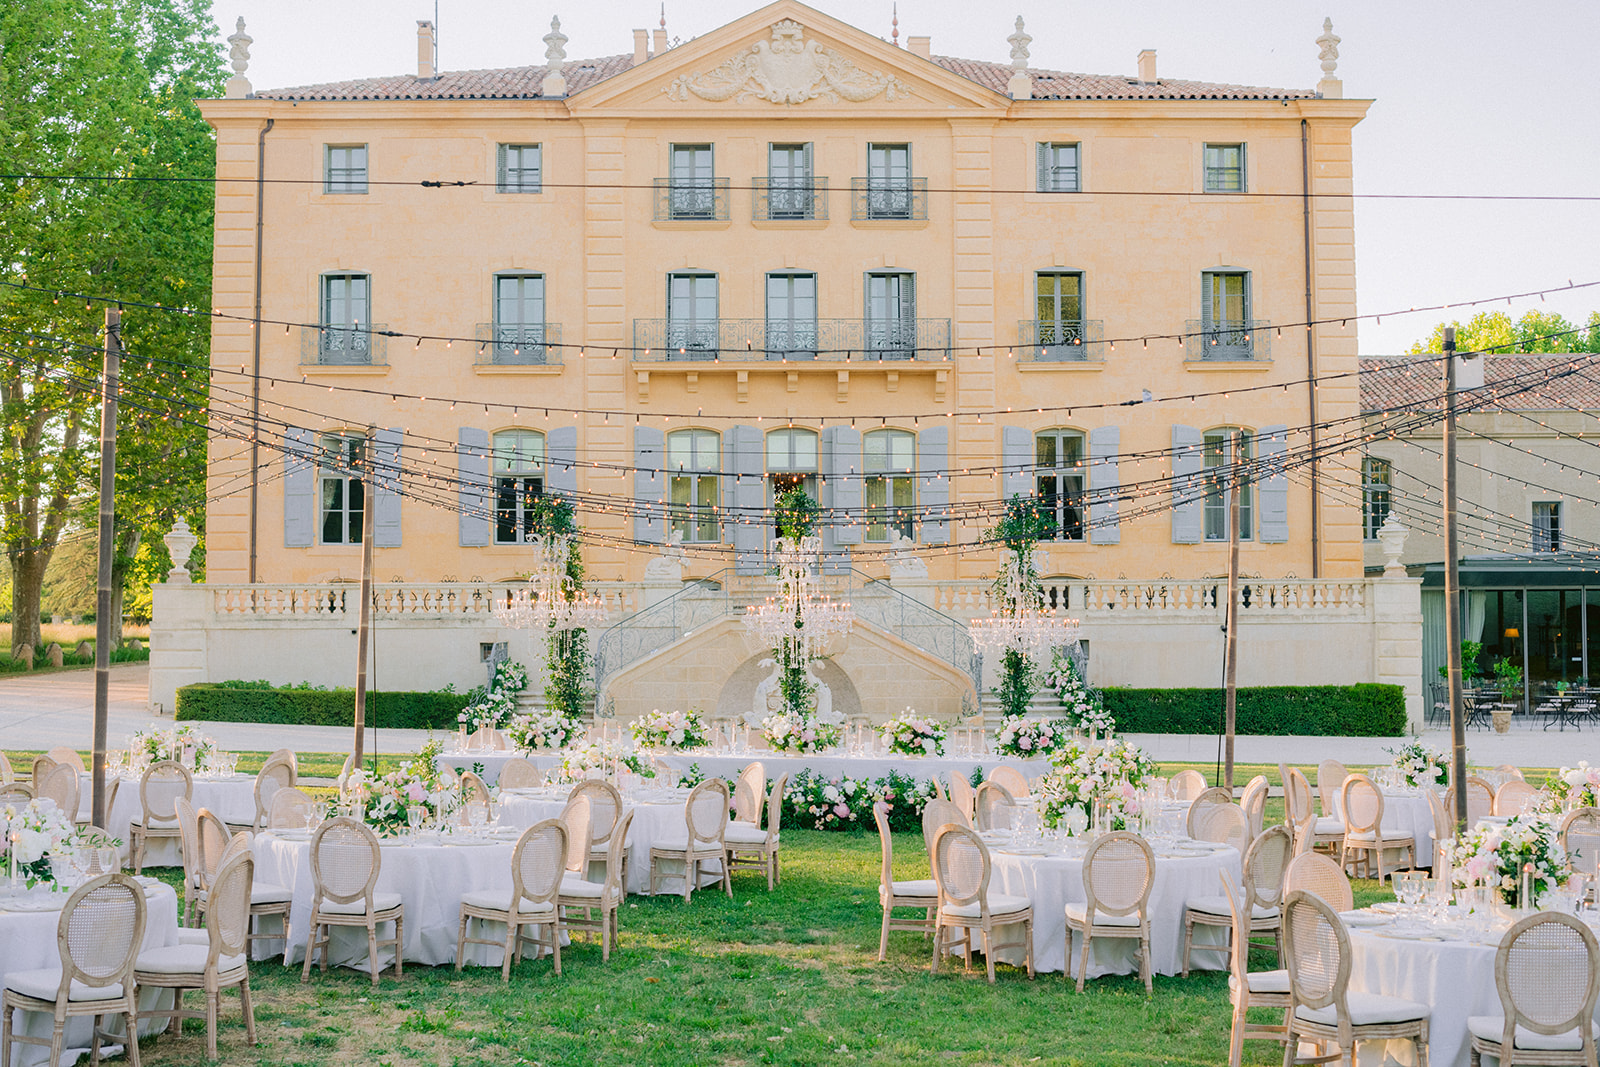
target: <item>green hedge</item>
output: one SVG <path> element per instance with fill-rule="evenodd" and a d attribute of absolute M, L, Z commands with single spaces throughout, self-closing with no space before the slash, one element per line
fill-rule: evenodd
<path fill-rule="evenodd" d="M 185 686 L 177 690 L 175 716 L 177 720 L 276 723 L 294 725 L 353 726 L 354 689 L 319 690 L 306 688 L 276 688 L 204 683 Z M 370 692 L 367 697 L 366 723 L 374 727 L 455 730 L 458 713 L 468 704 L 466 693 L 436 692 Z"/>
<path fill-rule="evenodd" d="M 1237 695 L 1236 732 L 1241 735 L 1402 736 L 1407 725 L 1404 690 L 1396 685 L 1366 683 L 1347 686 L 1281 686 L 1240 688 Z M 1221 727 L 1224 695 L 1222 688 L 1139 689 L 1106 687 L 1102 692 L 1106 708 L 1114 716 L 1119 733 L 1148 733 L 1216 734 Z"/>

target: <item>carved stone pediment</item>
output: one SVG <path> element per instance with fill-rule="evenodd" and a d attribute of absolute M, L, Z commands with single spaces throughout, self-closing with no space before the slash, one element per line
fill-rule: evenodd
<path fill-rule="evenodd" d="M 662 91 L 674 100 L 687 101 L 691 95 L 714 102 L 755 98 L 778 104 L 800 104 L 813 100 L 864 102 L 880 95 L 888 102 L 912 96 L 912 89 L 894 75 L 863 70 L 850 60 L 822 47 L 817 41 L 804 39 L 804 26 L 790 19 L 773 25 L 770 40 L 762 40 L 710 71 L 681 75 Z"/>

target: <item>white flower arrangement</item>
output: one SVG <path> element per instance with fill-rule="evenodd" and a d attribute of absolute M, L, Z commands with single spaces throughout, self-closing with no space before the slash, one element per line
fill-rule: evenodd
<path fill-rule="evenodd" d="M 909 705 L 902 713 L 879 728 L 889 752 L 909 756 L 938 756 L 943 754 L 947 731 L 944 725 L 919 714 Z"/>
<path fill-rule="evenodd" d="M 654 709 L 631 724 L 630 730 L 636 745 L 643 748 L 676 749 L 693 749 L 705 747 L 708 742 L 702 711 L 697 710 L 664 712 Z"/>
<path fill-rule="evenodd" d="M 1108 735 L 1115 730 L 1115 719 L 1105 708 L 1100 694 L 1088 686 L 1072 659 L 1057 649 L 1050 666 L 1044 673 L 1044 683 L 1054 690 L 1070 724 L 1082 731 Z"/>
<path fill-rule="evenodd" d="M 843 737 L 843 717 L 834 711 L 824 715 L 806 716 L 784 711 L 765 718 L 761 721 L 761 731 L 770 746 L 777 751 L 790 751 L 808 754 L 818 752 L 838 745 Z"/>
<path fill-rule="evenodd" d="M 996 749 L 999 753 L 1024 758 L 1035 758 L 1051 755 L 1071 739 L 1072 728 L 1066 720 L 1036 720 L 1014 717 L 1006 721 L 997 734 Z"/>
<path fill-rule="evenodd" d="M 1570 873 L 1568 857 L 1561 845 L 1558 820 L 1545 814 L 1512 816 L 1505 825 L 1482 824 L 1462 835 L 1452 854 L 1454 884 L 1462 888 L 1481 883 L 1499 890 L 1502 898 L 1510 907 L 1531 907 L 1549 888 L 1566 883 Z M 1524 866 L 1532 863 L 1534 902 L 1519 901 L 1521 874 Z"/>
<path fill-rule="evenodd" d="M 635 752 L 625 750 L 619 742 L 607 740 L 602 742 L 588 742 L 570 747 L 563 752 L 560 766 L 563 778 L 569 781 L 578 781 L 586 778 L 596 771 L 610 773 L 615 766 L 644 778 L 654 778 L 656 773 L 653 766 Z"/>
<path fill-rule="evenodd" d="M 1154 761 L 1145 752 L 1128 742 L 1113 740 L 1092 748 L 1079 741 L 1072 741 L 1052 756 L 1056 770 L 1040 779 L 1037 789 L 1041 814 L 1047 826 L 1056 826 L 1068 807 L 1081 807 L 1088 816 L 1095 800 L 1117 799 L 1125 808 L 1133 796 L 1129 791 L 1144 788 L 1155 769 Z"/>
<path fill-rule="evenodd" d="M 1393 765 L 1401 774 L 1407 785 L 1415 787 L 1422 786 L 1447 786 L 1449 775 L 1449 758 L 1442 752 L 1425 746 L 1419 741 L 1413 741 L 1396 750 L 1387 750 L 1394 756 Z"/>
<path fill-rule="evenodd" d="M 522 750 L 543 749 L 558 749 L 564 747 L 578 735 L 579 727 L 575 722 L 554 709 L 545 709 L 533 714 L 521 714 L 512 716 L 507 726 L 508 736 L 514 745 Z"/>
<path fill-rule="evenodd" d="M 145 728 L 128 736 L 127 745 L 131 758 L 142 755 L 146 764 L 168 759 L 181 762 L 189 751 L 193 750 L 195 767 L 204 768 L 217 748 L 215 741 L 197 729 L 192 723 L 184 722 L 165 728 L 153 722 Z"/>
<path fill-rule="evenodd" d="M 1575 768 L 1561 767 L 1555 775 L 1545 780 L 1539 810 L 1557 813 L 1581 807 L 1600 807 L 1600 768 L 1591 768 L 1587 761 L 1580 761 Z"/>
<path fill-rule="evenodd" d="M 69 854 L 76 831 L 74 824 L 50 800 L 35 798 L 22 807 L 9 805 L 0 810 L 0 855 L 4 856 L 11 871 L 31 888 L 38 884 L 55 882 L 51 857 Z"/>
<path fill-rule="evenodd" d="M 338 778 L 341 811 L 362 815 L 367 823 L 380 835 L 387 836 L 405 833 L 409 828 L 407 809 L 416 806 L 423 808 L 428 818 L 442 819 L 458 810 L 462 801 L 460 789 L 440 777 L 435 759 L 441 747 L 436 740 L 430 740 L 412 760 L 402 762 L 398 770 L 376 777 L 359 766 Z"/>
<path fill-rule="evenodd" d="M 502 690 L 485 693 L 458 714 L 458 722 L 467 727 L 471 733 L 484 728 L 497 729 L 516 712 L 517 705 L 515 695 L 507 691 Z"/>
<path fill-rule="evenodd" d="M 500 661 L 496 668 L 495 674 L 489 689 L 499 692 L 519 693 L 527 689 L 529 684 L 529 675 L 525 665 L 508 659 Z"/>

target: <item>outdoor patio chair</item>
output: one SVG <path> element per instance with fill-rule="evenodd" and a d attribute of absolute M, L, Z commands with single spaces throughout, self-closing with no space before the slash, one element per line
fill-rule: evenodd
<path fill-rule="evenodd" d="M 57 746 L 49 750 L 46 754 L 49 758 L 59 764 L 63 763 L 71 766 L 80 774 L 85 773 L 86 768 L 80 753 L 75 749 L 69 746 Z"/>
<path fill-rule="evenodd" d="M 947 824 L 940 829 L 934 843 L 934 873 L 939 892 L 931 970 L 936 974 L 946 953 L 961 947 L 966 965 L 970 968 L 975 930 L 981 935 L 988 981 L 995 983 L 995 953 L 1002 948 L 1022 947 L 1028 976 L 1034 977 L 1032 900 L 1026 897 L 989 892 L 992 869 L 989 852 L 975 831 L 967 827 Z M 1022 925 L 1023 936 L 1018 942 L 997 942 L 994 935 L 999 928 Z M 961 930 L 959 938 L 947 938 L 947 931 Z"/>
<path fill-rule="evenodd" d="M 1347 828 L 1341 853 L 1341 864 L 1349 868 L 1353 854 L 1357 860 L 1367 857 L 1369 870 L 1375 864 L 1378 882 L 1382 883 L 1391 871 L 1405 869 L 1398 860 L 1392 868 L 1384 857 L 1391 852 L 1408 853 L 1412 869 L 1416 866 L 1417 852 L 1416 842 L 1410 834 L 1385 831 L 1382 826 L 1385 805 L 1384 794 L 1365 774 L 1355 773 L 1347 778 L 1343 788 L 1343 802 Z"/>
<path fill-rule="evenodd" d="M 32 786 L 24 783 L 14 781 L 6 784 L 0 784 L 0 804 L 24 804 L 33 798 Z"/>
<path fill-rule="evenodd" d="M 466 944 L 500 945 L 503 949 L 502 982 L 508 983 L 512 962 L 521 960 L 525 943 L 531 942 L 552 954 L 554 974 L 561 975 L 561 917 L 558 902 L 568 858 L 573 851 L 561 820 L 543 820 L 521 833 L 511 857 L 512 889 L 476 890 L 461 897 L 455 971 L 462 969 Z M 467 937 L 468 923 L 472 919 L 503 924 L 507 929 L 503 941 Z M 524 933 L 524 927 L 548 927 L 548 938 Z"/>
<path fill-rule="evenodd" d="M 1249 820 L 1250 836 L 1252 840 L 1259 836 L 1263 831 L 1265 805 L 1268 798 L 1269 786 L 1268 779 L 1263 775 L 1257 775 L 1248 782 L 1243 789 L 1239 803 Z"/>
<path fill-rule="evenodd" d="M 603 963 L 608 961 L 610 952 L 619 934 L 619 920 L 620 906 L 626 895 L 623 877 L 626 840 L 635 812 L 630 810 L 624 814 L 610 834 L 602 881 L 591 881 L 570 871 L 563 874 L 557 903 L 560 910 L 562 924 L 568 931 L 597 932 L 601 935 Z M 580 918 L 573 913 L 578 907 L 584 910 Z"/>
<path fill-rule="evenodd" d="M 761 761 L 754 761 L 744 767 L 736 781 L 733 796 L 733 813 L 730 821 L 751 824 L 759 824 L 761 817 L 761 808 L 764 801 L 767 783 L 764 765 Z"/>
<path fill-rule="evenodd" d="M 131 865 L 135 875 L 142 871 L 147 841 L 152 838 L 178 838 L 180 834 L 173 804 L 180 797 L 192 800 L 193 782 L 191 773 L 177 761 L 163 760 L 152 764 L 145 772 L 140 783 L 141 816 L 129 826 Z"/>
<path fill-rule="evenodd" d="M 1520 768 L 1514 765 L 1506 763 L 1498 765 L 1494 768 L 1495 772 L 1506 776 L 1505 780 L 1515 779 L 1520 780 L 1525 780 L 1525 776 Z"/>
<path fill-rule="evenodd" d="M 1196 820 L 1204 817 L 1205 809 L 1218 806 L 1232 806 L 1233 802 L 1230 791 L 1220 787 L 1213 787 L 1205 790 L 1191 799 L 1186 818 L 1186 826 L 1190 837 L 1195 837 Z"/>
<path fill-rule="evenodd" d="M 1494 789 L 1488 782 L 1478 776 L 1469 776 L 1466 780 L 1468 820 L 1468 829 L 1474 827 L 1481 818 L 1493 814 L 1494 802 Z"/>
<path fill-rule="evenodd" d="M 268 757 L 256 777 L 253 789 L 255 808 L 254 822 L 249 825 L 230 825 L 230 831 L 248 830 L 258 832 L 269 825 L 272 798 L 278 790 L 297 786 L 297 761 L 288 750 L 281 749 Z"/>
<path fill-rule="evenodd" d="M 57 809 L 68 821 L 76 822 L 78 814 L 80 797 L 80 772 L 70 763 L 55 763 L 45 775 L 42 782 L 36 782 L 36 797 L 53 800 Z"/>
<path fill-rule="evenodd" d="M 1284 895 L 1296 890 L 1312 893 L 1328 903 L 1337 912 L 1353 911 L 1353 890 L 1348 876 L 1338 862 L 1325 854 L 1307 853 L 1291 860 L 1284 876 Z"/>
<path fill-rule="evenodd" d="M 624 808 L 622 797 L 618 790 L 608 782 L 597 780 L 588 780 L 577 785 L 569 796 L 585 795 L 590 801 L 589 825 L 588 829 L 590 866 L 607 861 L 612 835 Z M 583 877 L 589 877 L 587 870 Z M 626 863 L 626 851 L 623 856 Z"/>
<path fill-rule="evenodd" d="M 1067 935 L 1066 967 L 1070 975 L 1073 934 L 1082 937 L 1081 956 L 1076 978 L 1077 992 L 1083 991 L 1093 938 L 1136 939 L 1140 963 L 1140 975 L 1147 993 L 1153 992 L 1148 902 L 1154 879 L 1154 856 L 1147 841 L 1135 834 L 1121 831 L 1100 836 L 1088 847 L 1081 872 L 1086 901 L 1065 904 Z"/>
<path fill-rule="evenodd" d="M 1290 1005 L 1287 969 L 1252 972 L 1248 968 L 1249 944 L 1248 931 L 1230 873 L 1224 871 L 1221 876 L 1231 927 L 1229 993 L 1232 1012 L 1229 1067 L 1241 1067 L 1244 1041 L 1253 1039 L 1285 1042 L 1285 1024 L 1251 1024 L 1247 1014 L 1250 1008 L 1281 1009 L 1286 1012 Z M 1285 827 L 1277 827 L 1284 834 L 1289 833 Z"/>
<path fill-rule="evenodd" d="M 15 777 L 12 766 L 9 760 L 5 755 L 3 751 L 0 751 L 0 786 L 4 786 L 9 785 L 15 781 Z"/>
<path fill-rule="evenodd" d="M 986 781 L 977 788 L 975 808 L 975 827 L 981 831 L 1008 830 L 1013 828 L 1017 806 L 1013 797 L 1004 787 L 992 781 Z"/>
<path fill-rule="evenodd" d="M 252 852 L 252 834 L 242 831 L 229 835 L 227 826 L 218 816 L 203 807 L 198 813 L 202 887 L 198 895 L 201 914 L 208 906 L 210 885 L 222 865 L 239 849 Z M 289 926 L 293 894 L 291 889 L 256 879 L 252 868 L 250 904 L 251 924 L 246 934 L 247 950 L 257 940 L 283 940 L 287 951 L 287 933 Z M 260 933 L 259 920 L 267 916 L 278 916 L 282 924 L 282 933 Z M 290 791 L 284 790 L 274 796 L 275 803 Z M 295 828 L 303 828 L 306 822 L 303 816 Z"/>
<path fill-rule="evenodd" d="M 1561 821 L 1560 840 L 1572 864 L 1574 871 L 1590 877 L 1590 884 L 1586 889 L 1585 896 L 1594 895 L 1596 890 L 1593 881 L 1600 868 L 1600 808 L 1590 807 L 1582 807 L 1571 810 Z"/>
<path fill-rule="evenodd" d="M 650 848 L 650 891 L 655 894 L 659 876 L 658 863 L 663 860 L 683 862 L 684 866 L 684 899 L 686 903 L 697 885 L 702 864 L 715 860 L 722 868 L 721 880 L 727 896 L 732 897 L 731 881 L 726 863 L 721 863 L 725 853 L 724 831 L 728 820 L 729 800 L 726 785 L 719 779 L 711 778 L 696 786 L 684 806 L 685 834 L 680 838 L 663 838 Z"/>
<path fill-rule="evenodd" d="M 1348 776 L 1348 770 L 1342 762 L 1330 758 L 1320 762 L 1317 769 L 1316 790 L 1321 809 L 1320 816 L 1338 818 L 1338 800 L 1344 781 Z"/>
<path fill-rule="evenodd" d="M 482 807 L 485 825 L 490 821 L 491 798 L 487 787 L 480 776 L 472 771 L 463 771 L 460 778 L 460 789 L 462 801 L 460 818 L 463 825 L 471 825 L 471 810 L 475 805 Z"/>
<path fill-rule="evenodd" d="M 501 790 L 536 788 L 542 786 L 545 780 L 544 772 L 526 758 L 514 758 L 507 761 L 501 768 L 497 783 Z"/>
<path fill-rule="evenodd" d="M 56 765 L 56 761 L 47 755 L 42 754 L 32 759 L 30 781 L 37 795 L 45 778 Z"/>
<path fill-rule="evenodd" d="M 1472 1067 L 1478 1067 L 1483 1056 L 1492 1056 L 1502 1064 L 1587 1065 L 1596 1063 L 1596 1027 L 1593 1016 L 1600 987 L 1600 948 L 1592 931 L 1575 917 L 1549 912 L 1530 915 L 1510 927 L 1496 951 L 1495 975 L 1501 1008 L 1500 1014 L 1468 1017 Z"/>
<path fill-rule="evenodd" d="M 1029 796 L 1030 790 L 1027 780 L 1020 770 L 1007 764 L 999 764 L 989 771 L 986 780 L 1002 787 L 1017 801 Z"/>
<path fill-rule="evenodd" d="M 321 949 L 321 972 L 327 972 L 333 926 L 363 926 L 367 932 L 369 965 L 372 985 L 378 986 L 381 976 L 377 949 L 387 945 L 393 947 L 395 978 L 403 975 L 404 933 L 404 903 L 401 894 L 374 889 L 381 871 L 382 855 L 376 834 L 362 822 L 343 815 L 325 821 L 313 835 L 310 850 L 313 890 L 308 942 L 301 977 L 302 982 L 308 981 L 312 965 Z M 377 926 L 392 922 L 395 935 L 389 939 L 378 939 Z"/>
<path fill-rule="evenodd" d="M 1442 795 L 1435 790 L 1423 790 L 1429 806 L 1433 824 L 1432 832 L 1431 869 L 1436 873 L 1442 871 L 1448 851 L 1453 845 L 1455 832 L 1455 821 L 1453 812 L 1446 806 L 1446 798 L 1449 794 Z"/>
<path fill-rule="evenodd" d="M 975 816 L 976 798 L 976 791 L 967 778 L 959 772 L 953 772 L 951 776 L 949 794 L 950 802 L 956 805 L 963 813 L 970 825 Z"/>
<path fill-rule="evenodd" d="M 274 792 L 264 828 L 275 829 L 306 829 L 313 802 L 309 794 L 295 786 L 288 786 Z"/>
<path fill-rule="evenodd" d="M 1266 830 L 1251 842 L 1243 857 L 1242 899 L 1236 903 L 1247 917 L 1250 934 L 1272 934 L 1274 950 L 1282 962 L 1280 907 L 1284 873 L 1291 859 L 1292 840 L 1288 829 L 1279 825 Z M 1193 936 L 1196 925 L 1232 929 L 1231 906 L 1234 902 L 1220 895 L 1189 898 L 1185 905 L 1184 924 L 1183 974 L 1189 976 L 1191 953 L 1195 951 L 1230 953 L 1230 941 L 1220 945 L 1194 945 Z"/>
<path fill-rule="evenodd" d="M 1173 776 L 1168 782 L 1169 797 L 1176 800 L 1192 801 L 1207 788 L 1206 780 L 1198 770 L 1186 769 Z"/>
<path fill-rule="evenodd" d="M 1536 803 L 1539 793 L 1532 785 L 1518 777 L 1506 780 L 1495 793 L 1493 805 L 1493 814 L 1497 816 L 1511 816 L 1523 814 L 1531 804 Z"/>
<path fill-rule="evenodd" d="M 779 859 L 781 844 L 780 832 L 783 798 L 788 778 L 786 773 L 778 778 L 766 799 L 767 827 L 763 831 L 758 823 L 729 821 L 724 831 L 725 855 L 724 861 L 726 869 L 745 868 L 757 868 L 767 875 L 769 893 L 780 882 Z"/>
<path fill-rule="evenodd" d="M 883 801 L 874 803 L 874 818 L 880 839 L 881 858 L 879 896 L 883 917 L 880 936 L 879 963 L 886 960 L 888 936 L 892 930 L 924 933 L 925 937 L 933 932 L 935 910 L 938 906 L 938 885 L 936 879 L 895 880 L 893 876 L 893 840 L 887 821 L 888 807 Z M 920 908 L 925 914 L 919 919 L 898 918 L 893 913 L 896 908 Z"/>

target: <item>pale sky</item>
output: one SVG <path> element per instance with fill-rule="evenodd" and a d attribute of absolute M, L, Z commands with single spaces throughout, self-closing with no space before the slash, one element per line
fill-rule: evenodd
<path fill-rule="evenodd" d="M 1316 43 L 1324 15 L 1333 17 L 1346 96 L 1377 100 L 1354 134 L 1357 193 L 1600 196 L 1600 80 L 1593 53 L 1600 36 L 1600 4 L 1587 0 L 1538 0 L 1521 6 L 1475 0 L 1213 0 L 1204 4 L 1186 0 L 1016 0 L 992 8 L 966 0 L 900 0 L 899 35 L 931 35 L 933 53 L 1005 62 L 1015 15 L 1026 19 L 1033 66 L 1085 73 L 1135 74 L 1138 50 L 1155 48 L 1162 77 L 1312 89 L 1321 76 Z M 1600 203 L 1364 200 L 1357 203 L 1358 300 L 1364 314 L 1600 280 Z M 255 41 L 248 77 L 260 89 L 415 71 L 415 20 L 433 17 L 436 0 L 213 0 L 213 10 L 226 35 L 242 14 Z M 632 52 L 631 29 L 657 26 L 660 0 L 590 0 L 582 4 L 438 0 L 441 67 L 452 70 L 540 64 L 552 14 L 560 17 L 570 60 Z M 754 0 L 667 0 L 667 30 L 672 37 L 696 37 L 762 5 Z M 1473 308 L 1450 315 L 1407 315 L 1361 324 L 1361 350 L 1367 356 L 1400 352 L 1442 318 L 1468 318 Z M 888 39 L 892 0 L 812 0 L 813 7 Z M 1496 306 L 1514 316 L 1533 305 L 1580 321 L 1600 305 L 1600 288 Z"/>

